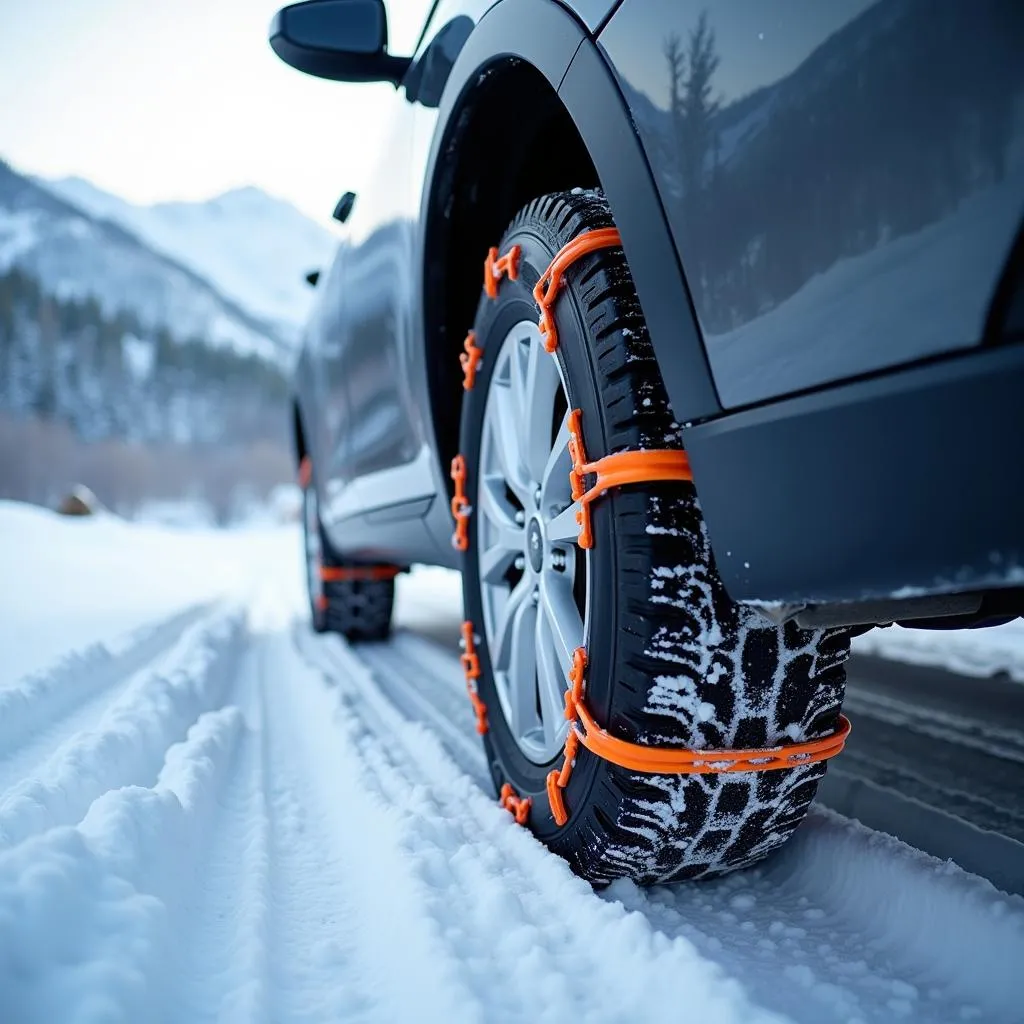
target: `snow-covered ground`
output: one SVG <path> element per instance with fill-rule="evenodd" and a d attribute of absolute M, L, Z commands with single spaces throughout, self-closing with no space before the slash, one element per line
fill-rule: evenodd
<path fill-rule="evenodd" d="M 878 655 L 893 660 L 947 669 L 952 672 L 970 676 L 991 676 L 1001 673 L 1018 682 L 1024 682 L 1024 621 L 1019 620 L 981 630 L 913 630 L 897 626 L 874 630 L 854 640 L 853 649 L 861 653 Z"/>
<path fill-rule="evenodd" d="M 783 853 L 761 867 L 715 882 L 644 891 L 623 882 L 598 895 L 520 828 L 494 801 L 454 653 L 427 638 L 458 622 L 458 592 L 450 574 L 426 570 L 400 580 L 399 629 L 391 643 L 355 648 L 307 629 L 295 527 L 262 527 L 230 532 L 131 525 L 112 518 L 66 521 L 39 510 L 0 503 L 0 1019 L 6 1024 L 64 1021 L 703 1021 L 1020 1021 L 1020 964 L 1024 962 L 1024 899 L 1001 894 L 987 882 L 824 810 L 816 810 Z"/>

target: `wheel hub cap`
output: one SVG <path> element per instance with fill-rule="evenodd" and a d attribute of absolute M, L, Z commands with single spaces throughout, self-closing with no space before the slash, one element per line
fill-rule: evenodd
<path fill-rule="evenodd" d="M 539 519 L 536 517 L 531 520 L 527 533 L 527 548 L 526 555 L 533 572 L 538 573 L 542 571 L 544 563 L 544 549 L 543 530 Z"/>

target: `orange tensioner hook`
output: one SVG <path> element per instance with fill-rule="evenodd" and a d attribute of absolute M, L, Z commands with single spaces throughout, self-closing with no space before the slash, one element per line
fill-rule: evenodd
<path fill-rule="evenodd" d="M 500 279 L 505 274 L 513 281 L 517 279 L 521 249 L 519 245 L 513 245 L 505 255 L 499 257 L 497 247 L 490 248 L 484 265 L 484 287 L 486 295 L 491 299 L 497 298 Z"/>
<path fill-rule="evenodd" d="M 593 544 L 590 513 L 590 504 L 610 488 L 628 484 L 658 481 L 693 481 L 687 453 L 677 449 L 633 450 L 616 453 L 591 462 L 587 460 L 582 434 L 581 410 L 575 409 L 570 412 L 568 420 L 569 439 L 568 446 L 572 464 L 570 479 L 572 499 L 581 503 L 575 517 L 580 528 L 579 543 L 581 548 L 591 548 Z M 585 485 L 585 478 L 588 474 L 595 476 L 595 481 L 588 489 Z"/>
<path fill-rule="evenodd" d="M 464 374 L 463 381 L 463 389 L 468 391 L 474 387 L 476 372 L 482 358 L 483 350 L 476 345 L 476 336 L 474 331 L 470 330 L 463 344 L 464 351 L 459 356 L 460 364 Z"/>
<path fill-rule="evenodd" d="M 555 300 L 563 282 L 565 273 L 571 264 L 589 253 L 602 248 L 621 246 L 619 231 L 614 228 L 602 228 L 585 232 L 570 241 L 558 251 L 534 287 L 533 296 L 540 310 L 539 328 L 546 352 L 552 353 L 557 349 L 558 337 L 553 313 Z"/>
<path fill-rule="evenodd" d="M 512 813 L 517 824 L 526 825 L 532 804 L 532 797 L 521 798 L 516 794 L 511 784 L 506 781 L 500 790 L 499 802 L 502 807 Z"/>

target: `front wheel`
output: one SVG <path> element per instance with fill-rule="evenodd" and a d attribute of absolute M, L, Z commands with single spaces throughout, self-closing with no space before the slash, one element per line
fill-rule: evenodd
<path fill-rule="evenodd" d="M 825 769 L 820 763 L 781 770 L 724 775 L 653 775 L 623 769 L 580 748 L 563 797 L 569 820 L 559 825 L 546 797 L 546 776 L 561 766 L 567 729 L 564 696 L 576 649 L 587 651 L 587 703 L 596 720 L 615 736 L 643 745 L 694 748 L 760 747 L 823 736 L 837 727 L 849 638 L 842 630 L 809 631 L 777 624 L 730 600 L 718 575 L 694 487 L 688 482 L 637 483 L 612 489 L 592 504 L 593 546 L 582 548 L 570 485 L 569 416 L 578 409 L 585 450 L 591 459 L 626 450 L 682 447 L 621 248 L 603 248 L 573 263 L 557 302 L 557 348 L 552 357 L 543 348 L 532 289 L 555 254 L 577 235 L 614 224 L 602 195 L 578 190 L 537 199 L 518 215 L 500 243 L 501 254 L 518 247 L 516 273 L 480 299 L 473 330 L 482 357 L 463 405 L 460 444 L 465 459 L 469 525 L 463 572 L 464 599 L 480 662 L 479 693 L 487 707 L 486 751 L 495 785 L 531 803 L 522 818 L 542 841 L 595 884 L 625 876 L 643 884 L 718 874 L 754 862 L 781 844 L 801 821 Z"/>

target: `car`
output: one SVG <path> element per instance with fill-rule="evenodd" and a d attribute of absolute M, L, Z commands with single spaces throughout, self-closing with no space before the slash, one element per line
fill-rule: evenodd
<path fill-rule="evenodd" d="M 332 265 L 321 272 L 294 379 L 293 437 L 303 493 L 310 606 L 315 627 L 359 642 L 388 636 L 396 575 L 419 562 L 462 570 L 462 669 L 497 795 L 516 820 L 596 886 L 624 877 L 646 884 L 717 875 L 760 860 L 794 833 L 850 727 L 841 712 L 850 636 L 881 625 L 966 628 L 1010 620 L 1024 608 L 1024 112 L 1024 6 L 996 0 L 937 4 L 930 0 L 778 0 L 740 5 L 719 0 L 402 0 L 419 42 L 399 56 L 388 49 L 388 12 L 381 0 L 311 0 L 282 8 L 269 30 L 272 50 L 293 68 L 327 80 L 394 84 L 387 135 L 365 188 L 337 204 L 344 234 Z"/>

